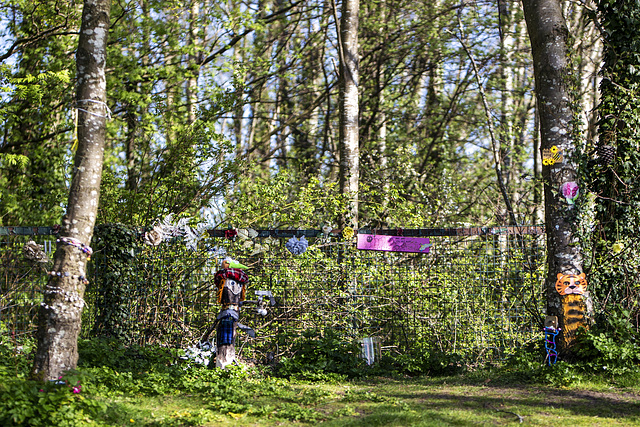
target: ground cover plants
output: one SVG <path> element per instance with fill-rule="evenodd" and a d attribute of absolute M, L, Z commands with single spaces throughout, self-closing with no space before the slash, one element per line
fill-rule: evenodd
<path fill-rule="evenodd" d="M 321 425 L 333 426 L 442 425 L 581 425 L 637 425 L 640 421 L 640 369 L 625 360 L 626 369 L 614 366 L 609 358 L 592 355 L 591 362 L 559 363 L 553 366 L 545 365 L 538 345 L 525 349 L 498 366 L 471 367 L 452 357 L 431 355 L 409 364 L 406 359 L 384 358 L 373 366 L 363 365 L 349 344 L 333 338 L 318 338 L 314 348 L 314 334 L 309 334 L 299 353 L 273 367 L 239 366 L 226 370 L 211 369 L 184 356 L 184 351 L 154 346 L 142 347 L 126 346 L 115 340 L 87 340 L 80 343 L 81 356 L 78 370 L 68 373 L 57 381 L 43 384 L 28 380 L 32 346 L 27 342 L 17 346 L 5 342 L 1 351 L 0 376 L 0 424 L 4 426 L 20 425 L 35 426 L 130 426 Z M 599 359 L 608 361 L 608 370 L 597 364 Z M 327 346 L 331 346 L 336 359 L 331 360 Z M 304 364 L 315 356 L 319 364 Z"/>

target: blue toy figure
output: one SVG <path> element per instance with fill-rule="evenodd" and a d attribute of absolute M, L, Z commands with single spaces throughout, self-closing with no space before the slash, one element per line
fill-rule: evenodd
<path fill-rule="evenodd" d="M 549 366 L 556 364 L 558 355 L 557 353 L 555 339 L 559 333 L 561 329 L 550 326 L 544 328 L 545 336 L 545 348 L 547 352 L 546 360 L 548 361 Z"/>

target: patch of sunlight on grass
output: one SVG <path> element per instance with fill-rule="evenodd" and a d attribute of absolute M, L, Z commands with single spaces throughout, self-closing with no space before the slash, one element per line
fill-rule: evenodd
<path fill-rule="evenodd" d="M 256 396 L 250 396 L 236 407 L 219 405 L 206 394 L 126 398 L 113 398 L 110 420 L 114 425 L 172 426 L 344 426 L 348 427 L 405 426 L 529 425 L 534 426 L 631 426 L 640 424 L 640 397 L 637 391 L 588 389 L 568 389 L 487 381 L 476 382 L 450 378 L 386 379 L 378 378 L 372 381 L 358 381 L 335 384 L 316 383 L 308 384 L 288 383 Z"/>

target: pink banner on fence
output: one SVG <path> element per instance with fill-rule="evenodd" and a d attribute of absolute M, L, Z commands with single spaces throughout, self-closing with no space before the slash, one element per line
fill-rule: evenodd
<path fill-rule="evenodd" d="M 357 239 L 357 248 L 364 250 L 389 251 L 398 252 L 429 253 L 431 245 L 429 238 L 379 235 L 363 234 L 358 234 Z"/>

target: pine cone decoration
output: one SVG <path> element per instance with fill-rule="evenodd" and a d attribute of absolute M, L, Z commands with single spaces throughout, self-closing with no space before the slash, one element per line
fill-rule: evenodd
<path fill-rule="evenodd" d="M 29 240 L 23 247 L 23 253 L 26 258 L 32 261 L 42 263 L 46 263 L 50 261 L 47 255 L 43 250 L 43 247 L 32 240 Z"/>
<path fill-rule="evenodd" d="M 614 161 L 615 157 L 616 151 L 614 147 L 609 145 L 601 145 L 597 147 L 597 152 L 599 159 L 600 164 L 604 166 L 610 165 Z"/>

